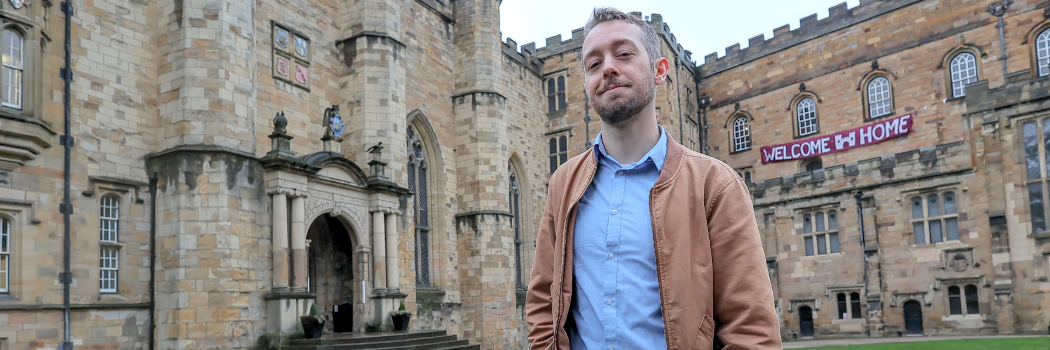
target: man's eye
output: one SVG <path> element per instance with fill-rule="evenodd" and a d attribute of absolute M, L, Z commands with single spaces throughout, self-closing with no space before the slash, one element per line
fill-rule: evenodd
<path fill-rule="evenodd" d="M 598 65 L 599 67 L 600 62 L 596 62 L 592 63 L 589 67 L 589 69 L 593 69 L 597 67 Z"/>

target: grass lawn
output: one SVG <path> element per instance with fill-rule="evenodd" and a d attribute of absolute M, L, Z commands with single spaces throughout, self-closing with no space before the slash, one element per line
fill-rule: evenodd
<path fill-rule="evenodd" d="M 938 350 L 942 349 L 949 350 L 1050 350 L 1050 338 L 1044 337 L 1037 338 L 1015 338 L 993 339 L 952 340 L 944 341 L 922 341 L 902 343 L 893 343 L 847 346 L 834 346 L 815 348 L 821 350 Z"/>

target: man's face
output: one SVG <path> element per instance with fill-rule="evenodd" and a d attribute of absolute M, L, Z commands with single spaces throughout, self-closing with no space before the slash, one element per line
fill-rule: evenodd
<path fill-rule="evenodd" d="M 612 125 L 620 124 L 637 114 L 654 102 L 656 85 L 662 83 L 666 75 L 666 69 L 662 72 L 657 72 L 656 67 L 650 60 L 642 42 L 641 28 L 624 21 L 609 21 L 597 25 L 588 33 L 583 45 L 583 55 L 586 91 L 591 105 L 605 122 Z"/>

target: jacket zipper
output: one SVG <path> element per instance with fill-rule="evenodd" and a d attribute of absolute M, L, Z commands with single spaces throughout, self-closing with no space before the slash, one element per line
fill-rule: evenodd
<path fill-rule="evenodd" d="M 654 242 L 654 250 L 656 261 L 658 284 L 658 288 L 661 300 L 661 308 L 663 319 L 665 338 L 669 350 L 673 350 L 677 347 L 672 343 L 670 335 L 670 327 L 668 327 L 667 306 L 665 292 L 665 284 L 663 283 L 664 273 L 660 251 L 663 242 L 657 238 L 657 232 L 656 217 L 654 209 L 654 189 L 650 189 L 650 210 L 652 231 Z"/>
<path fill-rule="evenodd" d="M 562 269 L 561 284 L 558 297 L 559 299 L 558 320 L 554 326 L 553 343 L 557 350 L 558 336 L 558 332 L 561 327 L 562 319 L 562 315 L 561 310 L 565 307 L 562 298 L 565 288 L 565 269 L 570 268 L 566 266 L 566 249 L 568 226 L 568 221 L 573 211 L 591 183 L 596 172 L 598 165 L 596 164 L 592 169 L 585 188 L 583 192 L 578 197 L 574 196 L 573 200 L 570 203 L 569 209 L 565 216 L 563 228 L 563 233 L 561 239 L 562 243 L 561 258 Z"/>

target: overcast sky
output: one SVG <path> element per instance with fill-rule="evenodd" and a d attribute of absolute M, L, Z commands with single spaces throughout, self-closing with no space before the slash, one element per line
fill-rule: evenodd
<path fill-rule="evenodd" d="M 504 40 L 508 37 L 513 38 L 520 46 L 533 41 L 539 47 L 543 47 L 547 37 L 561 34 L 564 41 L 571 37 L 571 31 L 584 25 L 594 6 L 612 6 L 626 12 L 639 11 L 646 15 L 657 13 L 661 14 L 678 41 L 685 49 L 693 52 L 692 58 L 702 65 L 705 55 L 716 51 L 723 57 L 726 47 L 739 43 L 742 48 L 746 47 L 749 38 L 762 34 L 768 39 L 772 37 L 773 29 L 788 23 L 793 30 L 799 27 L 799 19 L 814 13 L 821 19 L 828 17 L 828 8 L 843 2 L 843 0 L 740 0 L 732 1 L 718 0 L 527 0 L 503 0 L 501 7 L 501 27 Z M 848 8 L 859 6 L 859 0 L 847 0 Z"/>

